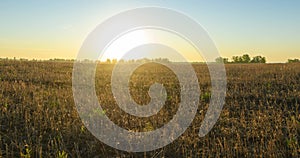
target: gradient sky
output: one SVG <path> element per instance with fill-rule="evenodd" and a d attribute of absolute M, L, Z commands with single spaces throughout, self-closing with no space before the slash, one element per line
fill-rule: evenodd
<path fill-rule="evenodd" d="M 51 1 L 39 0 L 28 0 L 24 1 L 10 0 L 2 0 L 0 3 L 0 57 L 39 59 L 60 58 L 75 58 L 82 43 L 87 35 L 99 24 L 104 20 L 109 17 L 124 10 L 145 6 L 157 6 L 171 8 L 185 13 L 197 21 L 210 33 L 211 37 L 215 42 L 222 56 L 230 58 L 235 55 L 241 55 L 248 52 L 251 56 L 260 55 L 267 57 L 268 62 L 285 62 L 289 58 L 300 58 L 300 1 L 296 0 L 279 0 L 265 1 L 261 0 L 241 1 L 232 0 L 190 1 L 156 0 L 158 1 L 150 0 L 118 1 L 114 0 L 105 1 L 93 0 L 88 1 L 78 0 Z"/>

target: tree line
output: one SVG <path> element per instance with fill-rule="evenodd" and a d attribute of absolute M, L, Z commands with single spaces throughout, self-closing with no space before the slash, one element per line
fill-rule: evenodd
<path fill-rule="evenodd" d="M 244 54 L 241 56 L 234 56 L 232 57 L 232 61 L 228 61 L 230 60 L 227 58 L 219 57 L 215 59 L 216 62 L 221 63 L 221 62 L 224 63 L 266 63 L 266 57 L 260 56 L 261 55 L 257 56 L 254 56 L 252 59 L 248 54 Z"/>
<path fill-rule="evenodd" d="M 300 60 L 298 59 L 288 59 L 288 62 L 286 63 L 300 63 Z"/>
<path fill-rule="evenodd" d="M 244 54 L 241 56 L 234 56 L 230 59 L 232 59 L 230 62 L 228 58 L 219 57 L 215 59 L 215 62 L 220 63 L 266 63 L 266 57 L 261 56 L 259 55 L 260 56 L 255 56 L 251 58 L 248 54 Z M 300 60 L 295 58 L 296 59 L 288 59 L 286 63 L 300 63 Z"/>

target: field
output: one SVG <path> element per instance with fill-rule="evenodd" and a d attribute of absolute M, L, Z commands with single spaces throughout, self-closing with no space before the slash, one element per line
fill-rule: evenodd
<path fill-rule="evenodd" d="M 198 111 L 193 122 L 186 132 L 174 142 L 163 148 L 154 151 L 143 153 L 130 153 L 117 150 L 106 145 L 95 138 L 83 125 L 75 108 L 72 90 L 72 62 L 51 62 L 0 60 L 0 157 L 61 157 L 65 156 L 72 157 L 210 157 L 300 157 L 300 64 L 226 64 L 227 78 L 227 88 L 226 103 L 219 119 L 209 134 L 202 138 L 197 135 L 209 103 L 211 85 L 208 70 L 205 64 L 194 64 L 193 66 L 198 76 L 201 93 Z M 147 131 L 157 129 L 172 119 L 178 107 L 180 92 L 179 83 L 174 74 L 168 69 L 158 64 L 147 64 L 138 68 L 131 77 L 130 88 L 133 99 L 140 104 L 147 104 L 151 98 L 146 94 L 150 85 L 156 81 L 162 81 L 167 90 L 168 94 L 166 103 L 162 110 L 156 115 L 148 118 L 139 118 L 127 114 L 118 107 L 111 92 L 110 81 L 111 74 L 114 64 L 100 64 L 97 69 L 96 78 L 96 89 L 99 101 L 105 110 L 101 112 L 107 115 L 114 123 L 128 130 L 141 131 Z"/>

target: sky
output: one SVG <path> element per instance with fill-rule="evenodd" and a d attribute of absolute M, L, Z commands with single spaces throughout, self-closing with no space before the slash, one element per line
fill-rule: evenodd
<path fill-rule="evenodd" d="M 266 57 L 268 62 L 285 62 L 291 58 L 300 58 L 300 1 L 296 0 L 274 0 L 270 1 L 254 0 L 249 1 L 223 0 L 216 0 L 206 1 L 196 0 L 185 1 L 163 0 L 134 0 L 130 1 L 114 0 L 105 1 L 93 0 L 86 1 L 80 0 L 48 1 L 44 0 L 29 0 L 25 1 L 9 0 L 2 0 L 0 3 L 0 58 L 18 58 L 39 59 L 62 58 L 72 59 L 76 58 L 78 52 L 83 42 L 88 35 L 95 27 L 106 19 L 114 15 L 123 11 L 139 7 L 154 6 L 170 8 L 184 13 L 202 25 L 208 32 L 215 43 L 219 51 L 221 56 L 229 58 L 236 55 L 248 54 L 251 56 L 261 55 Z"/>

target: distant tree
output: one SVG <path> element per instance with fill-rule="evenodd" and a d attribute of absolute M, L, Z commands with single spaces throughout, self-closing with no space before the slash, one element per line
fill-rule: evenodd
<path fill-rule="evenodd" d="M 223 62 L 223 58 L 221 57 L 219 57 L 215 59 L 215 62 L 220 63 L 222 63 Z"/>
<path fill-rule="evenodd" d="M 243 60 L 241 56 L 234 56 L 232 57 L 233 63 L 242 63 Z"/>
<path fill-rule="evenodd" d="M 106 63 L 111 63 L 111 61 L 112 60 L 108 59 L 107 58 Z"/>
<path fill-rule="evenodd" d="M 141 59 L 137 59 L 136 62 L 142 63 L 146 63 L 151 61 L 151 60 L 147 58 L 143 58 Z"/>
<path fill-rule="evenodd" d="M 251 63 L 266 63 L 266 58 L 261 56 L 256 56 L 252 58 Z"/>
<path fill-rule="evenodd" d="M 242 57 L 242 63 L 249 63 L 251 60 L 250 56 L 248 54 L 244 54 Z"/>
<path fill-rule="evenodd" d="M 218 63 L 228 63 L 229 62 L 228 58 L 225 58 L 219 57 L 214 60 Z"/>
<path fill-rule="evenodd" d="M 22 58 L 20 58 L 20 61 L 28 61 L 28 59 Z"/>
<path fill-rule="evenodd" d="M 249 55 L 247 54 L 245 54 L 241 56 L 234 56 L 232 57 L 233 63 L 250 63 L 251 59 Z"/>
<path fill-rule="evenodd" d="M 223 58 L 223 63 L 229 63 L 229 59 L 227 58 Z"/>
<path fill-rule="evenodd" d="M 288 59 L 288 63 L 296 63 L 300 62 L 300 60 L 298 59 Z"/>
<path fill-rule="evenodd" d="M 169 63 L 171 61 L 167 58 L 164 58 L 160 60 L 165 63 Z"/>
<path fill-rule="evenodd" d="M 157 62 L 169 63 L 171 61 L 167 58 L 155 58 L 157 59 L 153 59 L 152 61 Z"/>

